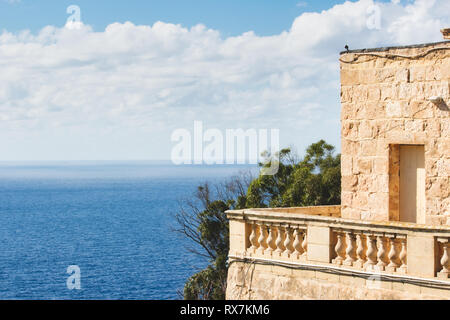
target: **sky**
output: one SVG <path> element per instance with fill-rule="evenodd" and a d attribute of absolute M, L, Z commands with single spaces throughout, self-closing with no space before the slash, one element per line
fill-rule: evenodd
<path fill-rule="evenodd" d="M 323 139 L 340 149 L 339 54 L 347 43 L 351 49 L 442 41 L 441 28 L 450 27 L 450 0 L 325 1 L 255 0 L 226 1 L 204 0 L 126 1 L 0 0 L 0 157 L 0 161 L 91 160 L 169 160 L 174 146 L 171 136 L 176 129 L 193 130 L 194 121 L 202 121 L 204 129 L 280 129 L 280 146 L 294 146 L 301 154 L 307 145 Z M 77 5 L 80 10 L 80 22 L 66 23 L 70 17 L 77 19 L 76 12 L 67 13 L 67 7 Z"/>

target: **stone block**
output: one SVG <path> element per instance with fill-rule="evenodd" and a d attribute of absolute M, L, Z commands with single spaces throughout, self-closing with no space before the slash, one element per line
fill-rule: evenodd
<path fill-rule="evenodd" d="M 397 101 L 390 101 L 392 102 L 388 102 L 386 106 L 386 115 L 389 117 L 401 117 L 402 113 L 402 106 L 401 102 Z"/>
<path fill-rule="evenodd" d="M 362 139 L 373 138 L 374 136 L 374 126 L 371 121 L 363 120 L 365 121 L 361 121 L 358 128 L 358 138 Z"/>
<path fill-rule="evenodd" d="M 410 82 L 426 81 L 426 67 L 422 66 L 414 66 L 410 68 Z"/>
<path fill-rule="evenodd" d="M 340 278 L 341 276 L 336 274 L 324 272 L 318 271 L 317 270 L 315 276 L 317 280 L 324 280 L 328 282 L 338 283 L 340 282 Z"/>
<path fill-rule="evenodd" d="M 397 69 L 395 75 L 395 82 L 398 83 L 406 83 L 410 82 L 410 70 L 405 68 L 401 68 L 403 69 Z"/>
<path fill-rule="evenodd" d="M 428 197 L 432 197 L 445 198 L 449 196 L 449 182 L 448 177 L 435 177 L 431 178 L 427 178 L 426 181 L 426 193 Z"/>
<path fill-rule="evenodd" d="M 438 160 L 435 164 L 436 164 L 436 173 L 440 175 L 438 176 L 446 177 L 450 176 L 450 157 L 442 157 L 442 158 Z M 447 182 L 447 184 L 447 190 L 449 187 Z M 445 185 L 444 183 L 444 187 L 445 189 Z"/>
<path fill-rule="evenodd" d="M 372 86 L 368 87 L 368 101 L 379 101 L 381 98 L 381 91 L 379 87 L 377 86 Z"/>
<path fill-rule="evenodd" d="M 426 133 L 427 137 L 434 138 L 439 138 L 441 135 L 441 120 L 439 119 L 428 119 L 424 120 L 424 130 Z"/>
<path fill-rule="evenodd" d="M 350 155 L 341 155 L 341 173 L 343 176 L 346 175 L 351 175 L 353 171 L 353 157 Z"/>
<path fill-rule="evenodd" d="M 387 157 L 377 157 L 373 160 L 374 162 L 373 174 L 388 174 L 389 172 L 389 158 Z"/>
<path fill-rule="evenodd" d="M 311 244 L 329 245 L 330 243 L 331 236 L 331 232 L 329 227 L 315 226 L 310 225 L 309 227 L 308 225 L 307 235 L 307 239 L 308 245 Z"/>
<path fill-rule="evenodd" d="M 410 234 L 407 238 L 407 258 L 408 274 L 418 276 L 430 277 L 434 277 L 436 273 L 436 248 L 434 236 L 430 235 Z"/>
<path fill-rule="evenodd" d="M 307 260 L 312 263 L 317 262 L 326 263 L 330 263 L 331 259 L 331 249 L 329 245 L 309 244 L 308 243 Z"/>
<path fill-rule="evenodd" d="M 248 233 L 249 231 L 247 227 L 245 222 L 241 220 L 230 220 L 229 231 L 230 229 L 230 252 L 233 254 L 242 254 L 246 249 L 246 242 L 248 238 Z"/>
<path fill-rule="evenodd" d="M 361 210 L 368 209 L 367 205 L 368 205 L 369 192 L 358 192 L 354 194 L 353 202 L 352 202 L 355 207 Z"/>
<path fill-rule="evenodd" d="M 329 227 L 312 226 L 308 226 L 307 235 L 307 244 L 308 242 L 307 251 L 307 257 L 308 261 L 315 262 L 320 262 L 329 263 L 331 260 L 331 231 Z"/>
<path fill-rule="evenodd" d="M 426 67 L 426 78 L 425 80 L 429 81 L 442 80 L 442 74 L 441 69 L 442 71 L 442 66 L 438 65 L 432 65 Z"/>
<path fill-rule="evenodd" d="M 370 140 L 364 140 L 360 142 L 360 151 L 363 156 L 376 156 L 377 154 L 377 140 L 372 139 Z"/>
<path fill-rule="evenodd" d="M 358 176 L 356 175 L 351 175 L 347 176 L 342 176 L 341 179 L 341 187 L 342 191 L 355 191 L 357 190 L 358 180 Z"/>
<path fill-rule="evenodd" d="M 342 192 L 341 195 L 341 204 L 344 205 L 348 206 L 352 206 L 352 202 L 353 194 L 352 192 Z"/>
<path fill-rule="evenodd" d="M 365 158 L 367 157 L 363 158 L 357 158 L 356 163 L 356 173 L 359 174 L 371 174 L 373 165 L 372 164 L 372 159 L 370 158 Z"/>
<path fill-rule="evenodd" d="M 352 102 L 353 98 L 353 91 L 351 86 L 342 86 L 341 89 L 341 102 L 344 103 L 348 102 L 348 103 Z"/>
<path fill-rule="evenodd" d="M 424 295 L 433 297 L 436 299 L 441 299 L 444 297 L 450 298 L 450 295 L 449 290 L 445 289 L 434 288 L 426 287 L 421 287 L 420 289 L 421 294 Z"/>
<path fill-rule="evenodd" d="M 348 85 L 358 84 L 360 83 L 359 78 L 359 74 L 358 70 L 341 69 L 340 80 L 341 78 L 341 85 L 345 86 Z"/>

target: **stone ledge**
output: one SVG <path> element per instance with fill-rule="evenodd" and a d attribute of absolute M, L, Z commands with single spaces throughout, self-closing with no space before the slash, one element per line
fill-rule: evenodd
<path fill-rule="evenodd" d="M 270 222 L 288 224 L 292 223 L 297 224 L 316 223 L 320 225 L 325 225 L 336 228 L 342 228 L 351 227 L 363 230 L 370 228 L 377 229 L 378 232 L 389 232 L 394 231 L 406 234 L 410 232 L 414 232 L 433 233 L 437 236 L 450 237 L 450 226 L 444 226 L 424 225 L 412 223 L 392 221 L 380 221 L 362 220 L 316 215 L 318 214 L 307 214 L 288 212 L 281 210 L 276 211 L 268 209 L 244 209 L 240 210 L 230 210 L 226 211 L 227 217 L 231 220 L 260 221 L 262 220 Z"/>
<path fill-rule="evenodd" d="M 401 46 L 395 46 L 383 47 L 373 48 L 357 49 L 346 51 L 344 51 L 340 52 L 340 56 L 341 55 L 348 53 L 360 53 L 379 52 L 383 52 L 391 50 L 404 49 L 424 48 L 427 47 L 450 43 L 450 41 L 439 41 L 441 42 L 428 43 L 411 45 Z"/>
<path fill-rule="evenodd" d="M 268 208 L 264 208 L 254 209 L 254 210 L 266 212 L 276 212 L 289 213 L 304 214 L 311 215 L 326 216 L 341 217 L 341 205 L 326 205 L 324 206 L 316 206 L 294 207 L 290 207 Z"/>

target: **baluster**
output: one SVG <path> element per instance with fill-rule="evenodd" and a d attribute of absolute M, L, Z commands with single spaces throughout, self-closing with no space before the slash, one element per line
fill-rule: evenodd
<path fill-rule="evenodd" d="M 366 257 L 367 255 L 367 261 L 364 266 L 366 270 L 368 270 L 372 271 L 377 261 L 376 237 L 372 235 L 368 235 L 370 236 L 367 236 L 367 248 L 368 246 Z"/>
<path fill-rule="evenodd" d="M 345 243 L 344 236 L 342 232 L 338 232 L 337 235 L 337 243 L 335 247 L 335 252 L 337 256 L 332 262 L 335 264 L 341 265 L 345 259 Z"/>
<path fill-rule="evenodd" d="M 302 253 L 301 242 L 301 233 L 299 229 L 297 228 L 295 228 L 294 233 L 294 240 L 293 244 L 294 252 L 294 256 L 297 260 L 301 255 Z"/>
<path fill-rule="evenodd" d="M 288 258 L 289 258 L 293 251 L 291 246 L 292 242 L 291 234 L 292 230 L 289 226 L 286 226 L 285 229 L 285 239 L 284 244 L 285 250 L 283 253 L 283 257 Z"/>
<path fill-rule="evenodd" d="M 363 234 L 359 233 L 356 235 L 357 239 L 357 248 L 356 252 L 357 256 L 357 260 L 354 264 L 355 267 L 359 268 L 363 268 L 364 265 L 366 261 L 365 250 L 366 249 L 365 242 L 365 238 Z"/>
<path fill-rule="evenodd" d="M 355 252 L 356 247 L 355 246 L 356 237 L 355 236 L 351 231 L 347 231 L 346 234 L 347 243 L 346 254 L 347 258 L 345 260 L 343 264 L 347 266 L 352 266 L 355 261 L 356 261 Z"/>
<path fill-rule="evenodd" d="M 274 240 L 273 231 L 274 227 L 272 225 L 268 225 L 269 235 L 268 233 L 267 243 L 267 247 L 265 251 L 265 253 L 271 256 L 273 252 L 276 248 L 275 244 L 273 243 L 275 239 Z"/>
<path fill-rule="evenodd" d="M 450 277 L 450 246 L 449 239 L 443 238 L 438 238 L 438 242 L 443 244 L 442 245 L 442 256 L 440 260 L 440 263 L 442 267 L 442 271 L 438 272 L 438 277 L 446 279 Z"/>
<path fill-rule="evenodd" d="M 283 242 L 282 229 L 281 225 L 280 227 L 279 225 L 277 228 L 277 236 L 275 244 L 277 248 L 275 251 L 275 252 L 278 256 L 282 256 L 281 255 L 284 250 L 282 242 Z"/>
<path fill-rule="evenodd" d="M 303 240 L 301 245 L 303 252 L 300 258 L 302 261 L 306 261 L 307 259 L 307 249 L 308 245 L 307 240 L 307 229 L 304 229 L 302 233 Z"/>
<path fill-rule="evenodd" d="M 401 244 L 401 251 L 399 255 L 399 258 L 401 262 L 401 266 L 399 267 L 397 271 L 406 274 L 407 272 L 407 242 L 406 237 L 402 237 L 404 238 L 399 238 L 399 240 Z"/>
<path fill-rule="evenodd" d="M 385 237 L 381 235 L 380 234 L 377 238 L 377 247 L 378 251 L 377 255 L 378 261 L 377 266 L 376 264 L 378 270 L 383 271 L 384 271 L 388 263 L 387 262 L 387 249 L 386 247 L 387 243 Z"/>
<path fill-rule="evenodd" d="M 250 245 L 251 243 L 250 251 L 251 253 L 255 253 L 256 248 L 257 250 L 256 237 L 256 224 L 254 223 L 253 222 L 251 226 L 252 230 L 251 233 L 249 237 Z"/>
<path fill-rule="evenodd" d="M 390 246 L 390 250 L 388 256 L 390 262 L 386 268 L 386 271 L 390 272 L 394 272 L 396 271 L 399 266 L 400 268 L 401 263 L 399 260 L 399 249 L 398 251 L 399 244 L 399 240 L 397 239 L 392 235 L 393 236 L 389 236 Z"/>
<path fill-rule="evenodd" d="M 258 239 L 259 248 L 258 249 L 258 253 L 262 255 L 263 255 L 266 248 L 265 240 L 266 236 L 265 231 L 265 226 L 263 223 L 259 223 L 260 235 Z"/>

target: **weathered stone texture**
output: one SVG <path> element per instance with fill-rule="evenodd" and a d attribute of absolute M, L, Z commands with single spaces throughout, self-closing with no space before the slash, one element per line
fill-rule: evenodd
<path fill-rule="evenodd" d="M 450 28 L 445 28 L 447 29 L 442 29 L 441 31 L 444 37 L 444 39 L 449 39 L 450 41 Z"/>
<path fill-rule="evenodd" d="M 412 299 L 450 299 L 450 290 L 440 289 L 399 282 L 387 281 L 380 281 L 375 277 L 368 279 L 347 275 L 341 275 L 311 270 L 302 270 L 270 265 L 251 264 L 239 262 L 233 262 L 229 268 L 228 273 L 228 282 L 234 285 L 227 285 L 227 299 L 236 300 L 234 299 L 257 300 L 261 299 L 274 300 L 326 300 L 330 299 L 337 300 L 389 300 Z"/>
<path fill-rule="evenodd" d="M 450 212 L 449 201 L 450 179 L 450 50 L 441 50 L 432 52 L 416 59 L 396 58 L 386 58 L 355 53 L 342 54 L 343 61 L 355 61 L 351 63 L 341 62 L 342 177 L 342 218 L 371 219 L 382 221 L 398 219 L 398 200 L 392 198 L 392 194 L 398 191 L 398 179 L 389 175 L 398 163 L 396 145 L 424 145 L 426 166 L 426 223 L 433 225 L 450 225 Z M 450 48 L 450 41 L 417 48 L 394 48 L 380 52 L 372 52 L 378 55 L 395 54 L 405 56 L 414 56 L 438 47 Z M 438 106 L 427 100 L 435 95 L 444 98 L 444 103 Z"/>

